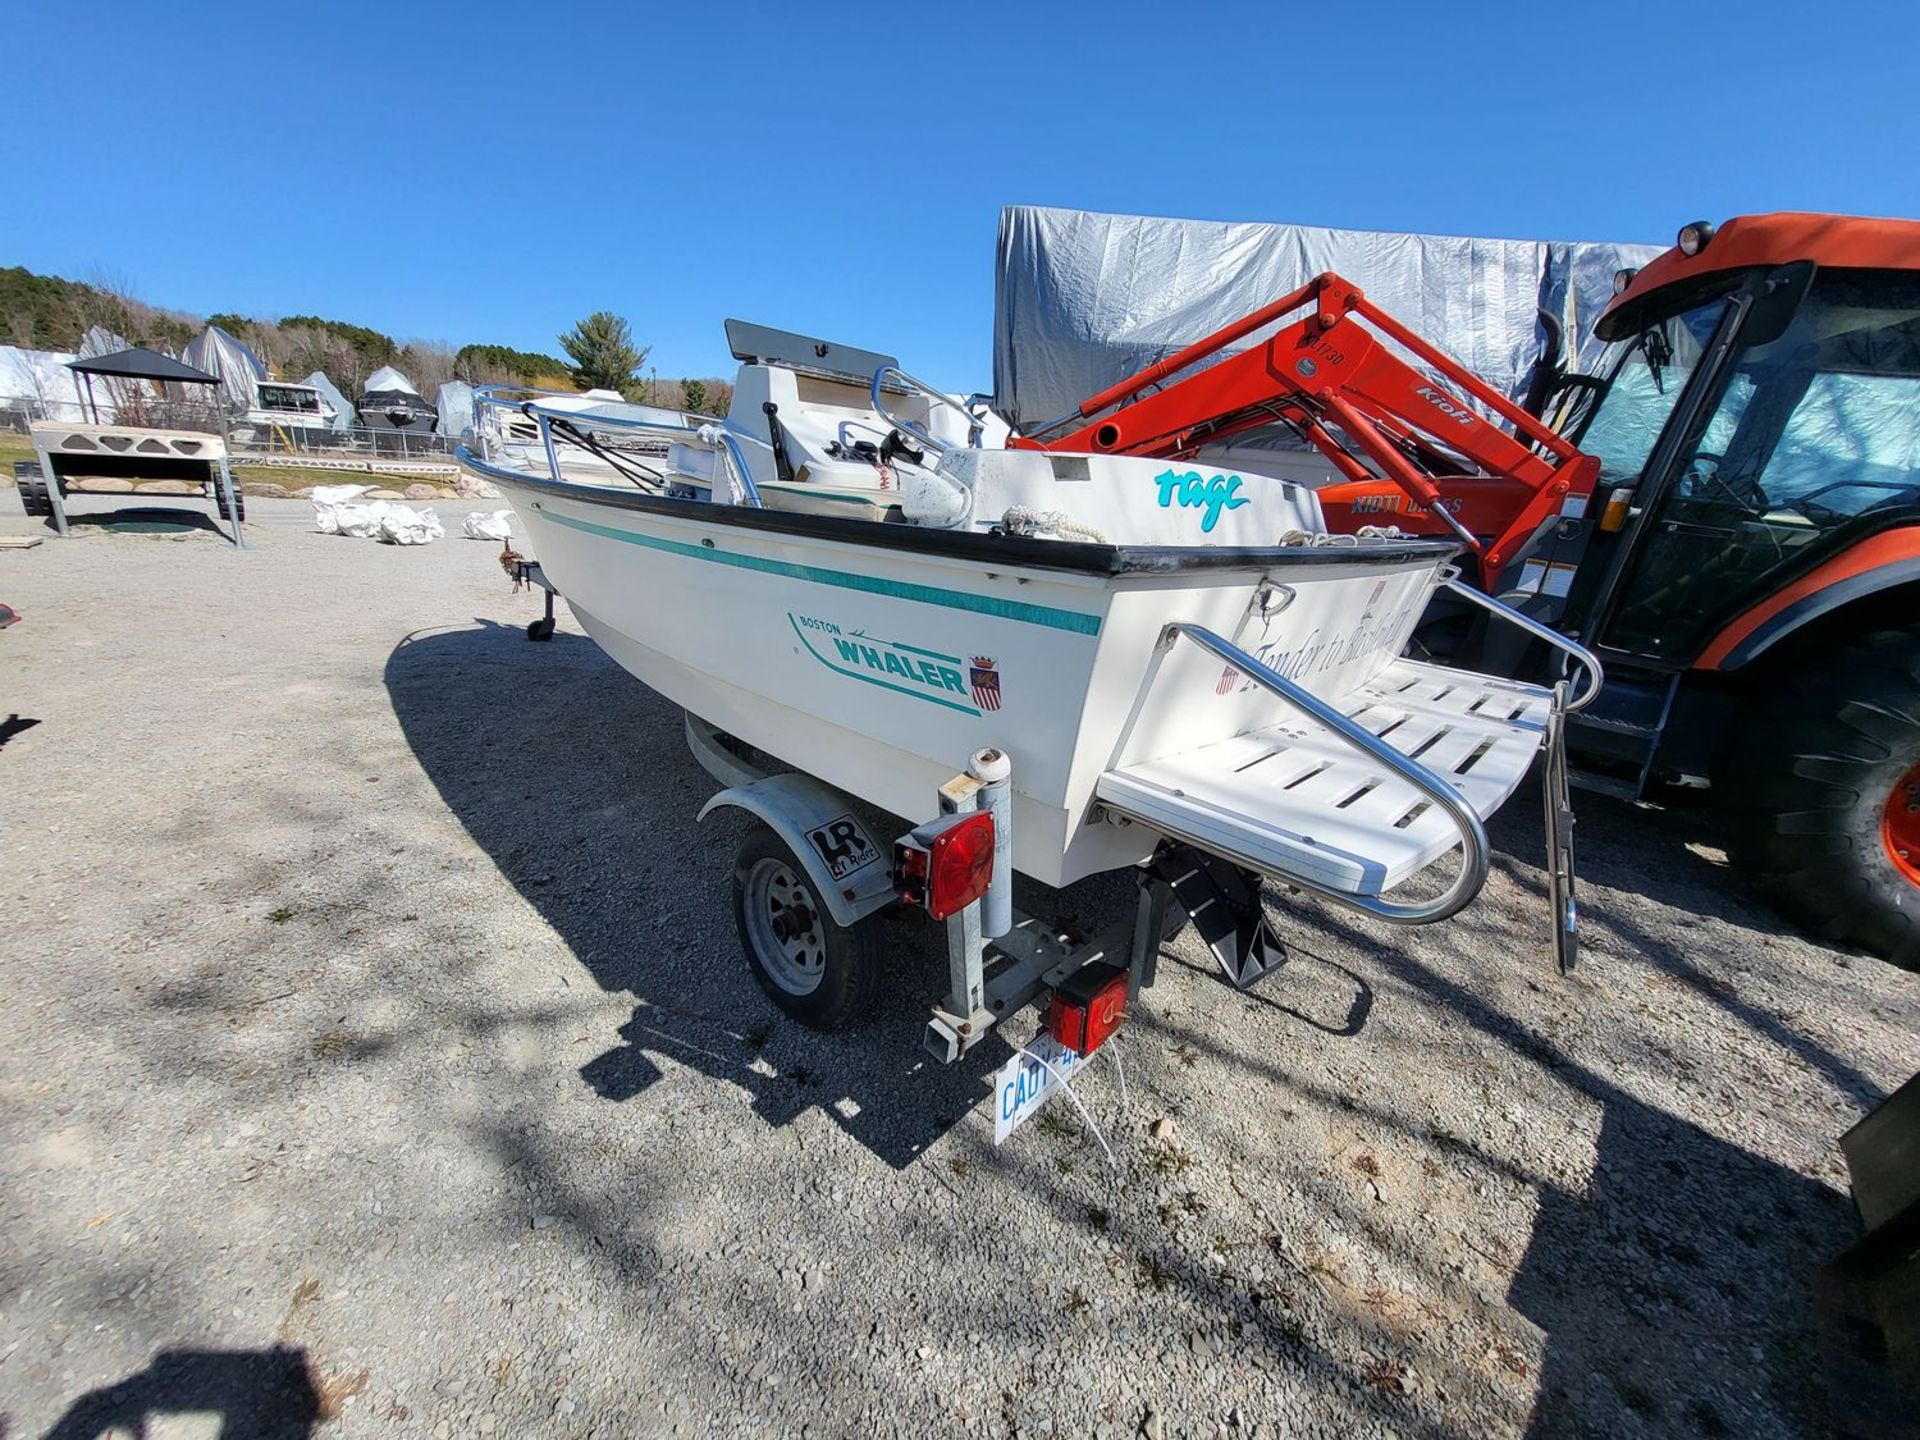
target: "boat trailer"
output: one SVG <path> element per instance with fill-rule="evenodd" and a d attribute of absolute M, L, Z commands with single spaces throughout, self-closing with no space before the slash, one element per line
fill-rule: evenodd
<path fill-rule="evenodd" d="M 1451 818 L 1460 835 L 1461 863 L 1453 882 L 1432 899 L 1404 902 L 1358 894 L 1300 873 L 1258 866 L 1182 830 L 1166 815 L 1103 798 L 1097 819 L 1118 824 L 1146 823 L 1166 837 L 1135 874 L 1133 912 L 1091 933 L 1020 912 L 1012 904 L 1011 767 L 1004 751 L 983 749 L 936 792 L 936 816 L 888 847 L 879 843 L 854 799 L 809 775 L 776 771 L 718 729 L 688 712 L 686 740 L 697 761 L 725 787 L 702 807 L 700 819 L 724 808 L 743 810 L 772 832 L 794 863 L 765 901 L 775 909 L 771 929 L 755 932 L 749 916 L 740 927 L 751 963 L 777 1003 L 787 1003 L 766 980 L 769 958 L 755 952 L 762 942 L 793 951 L 798 964 L 814 941 L 816 905 L 846 930 L 904 900 L 946 924 L 949 990 L 934 1006 L 923 1036 L 926 1050 L 945 1065 L 959 1061 L 1002 1023 L 1039 1002 L 1046 1010 L 1043 1034 L 1016 1049 L 1010 1070 L 1029 1061 L 1044 1070 L 1041 1099 L 1121 1025 L 1126 1011 L 1155 980 L 1158 954 L 1175 915 L 1191 921 L 1228 983 L 1242 992 L 1285 964 L 1286 947 L 1267 922 L 1261 895 L 1267 879 L 1397 924 L 1428 924 L 1453 916 L 1477 895 L 1488 875 L 1488 844 L 1480 815 L 1445 779 L 1221 636 L 1198 626 L 1173 622 L 1162 632 L 1161 647 L 1195 643 L 1317 724 L 1368 765 L 1409 785 Z M 1573 839 L 1564 740 L 1571 682 L 1563 680 L 1551 690 L 1538 730 L 1555 960 L 1563 975 L 1578 961 Z M 1602 677 L 1592 658 L 1556 635 L 1555 641 L 1590 671 L 1575 708 L 1597 692 Z M 1534 624 L 1461 585 L 1467 595 L 1531 630 Z M 957 877 L 945 898 L 936 893 L 948 872 Z M 1001 1114 L 996 1143 L 1012 1128 Z"/>

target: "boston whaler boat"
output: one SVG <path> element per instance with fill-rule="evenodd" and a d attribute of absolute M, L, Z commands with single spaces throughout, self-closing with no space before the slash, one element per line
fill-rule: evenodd
<path fill-rule="evenodd" d="M 548 584 L 619 664 L 686 710 L 689 744 L 726 788 L 701 813 L 732 806 L 758 817 L 736 865 L 736 919 L 755 977 L 787 1013 L 823 1028 L 856 1019 L 882 979 L 878 911 L 907 899 L 948 922 L 951 991 L 934 1009 L 927 1046 L 952 1061 L 1034 1000 L 1049 1001 L 1050 1070 L 1092 1053 L 1151 975 L 1170 906 L 1189 913 L 1232 984 L 1248 986 L 1285 959 L 1260 905 L 1263 878 L 1402 924 L 1444 921 L 1475 897 L 1488 871 L 1483 819 L 1507 800 L 1543 749 L 1556 944 L 1563 969 L 1573 962 L 1572 860 L 1559 721 L 1599 689 L 1600 667 L 1586 651 L 1452 580 L 1452 541 L 1326 534 L 1313 490 L 1283 478 L 1126 457 L 1000 449 L 982 443 L 992 417 L 907 377 L 891 358 L 729 322 L 741 369 L 725 421 L 598 405 L 590 417 L 514 391 L 485 390 L 467 466 L 500 486 L 518 514 Z M 1416 622 L 1441 587 L 1486 607 L 1569 655 L 1586 673 L 1551 690 L 1401 658 Z M 1012 909 L 1012 870 L 1054 887 L 1106 870 L 1137 873 L 1137 911 L 1098 936 L 1062 935 Z M 871 832 L 856 801 L 898 816 L 940 813 L 891 845 Z M 490 445 L 489 410 L 538 428 L 540 448 Z M 1452 880 L 1398 889 L 1458 850 Z"/>

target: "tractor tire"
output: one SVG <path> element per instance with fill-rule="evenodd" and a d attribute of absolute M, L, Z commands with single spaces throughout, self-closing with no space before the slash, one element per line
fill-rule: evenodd
<path fill-rule="evenodd" d="M 1868 634 L 1800 670 L 1780 677 L 1785 687 L 1759 711 L 1749 729 L 1730 746 L 1715 785 L 1730 823 L 1728 852 L 1734 868 L 1778 909 L 1821 938 L 1856 944 L 1906 969 L 1920 969 L 1920 630 L 1886 630 Z"/>

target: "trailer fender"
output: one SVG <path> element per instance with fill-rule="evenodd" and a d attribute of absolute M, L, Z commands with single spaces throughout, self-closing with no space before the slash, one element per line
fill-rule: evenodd
<path fill-rule="evenodd" d="M 773 829 L 801 861 L 814 888 L 837 924 L 847 928 L 897 900 L 892 879 L 890 849 L 876 843 L 847 796 L 806 775 L 786 773 L 727 788 L 709 799 L 697 816 L 701 822 L 718 809 L 735 808 L 749 813 Z"/>

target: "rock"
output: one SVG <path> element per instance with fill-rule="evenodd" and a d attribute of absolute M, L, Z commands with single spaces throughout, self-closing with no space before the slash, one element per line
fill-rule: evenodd
<path fill-rule="evenodd" d="M 805 1291 L 817 1293 L 822 1287 L 824 1278 L 820 1268 L 814 1267 L 807 1270 L 803 1278 L 802 1287 Z"/>
<path fill-rule="evenodd" d="M 202 486 L 191 482 L 178 480 L 163 480 L 138 483 L 135 493 L 163 495 L 198 495 L 202 493 Z"/>
<path fill-rule="evenodd" d="M 303 486 L 297 488 L 291 492 L 291 498 L 302 499 L 311 499 L 313 495 L 315 487 L 311 486 Z"/>
<path fill-rule="evenodd" d="M 376 500 L 397 501 L 406 498 L 402 492 L 386 488 L 376 488 L 366 492 L 362 498 L 369 500 Z"/>
<path fill-rule="evenodd" d="M 132 482 L 122 479 L 98 477 L 81 477 L 66 481 L 66 489 L 71 492 L 90 493 L 132 493 L 135 487 Z"/>
<path fill-rule="evenodd" d="M 440 487 L 435 485 L 416 482 L 407 486 L 404 493 L 405 498 L 412 500 L 436 500 L 442 498 L 444 493 Z"/>
<path fill-rule="evenodd" d="M 280 499 L 290 498 L 290 492 L 283 486 L 274 482 L 246 482 L 241 487 L 247 495 L 254 497 Z"/>
<path fill-rule="evenodd" d="M 1175 1127 L 1173 1119 L 1169 1116 L 1163 1116 L 1152 1122 L 1149 1131 L 1151 1139 L 1163 1141 L 1171 1139 L 1174 1133 Z"/>
<path fill-rule="evenodd" d="M 462 473 L 454 482 L 454 489 L 457 497 L 467 499 L 500 499 L 500 492 L 490 483 L 477 477 Z"/>
<path fill-rule="evenodd" d="M 1147 1440 L 1162 1440 L 1164 1425 L 1162 1418 L 1156 1410 L 1149 1408 L 1144 1414 L 1139 1433 Z"/>

